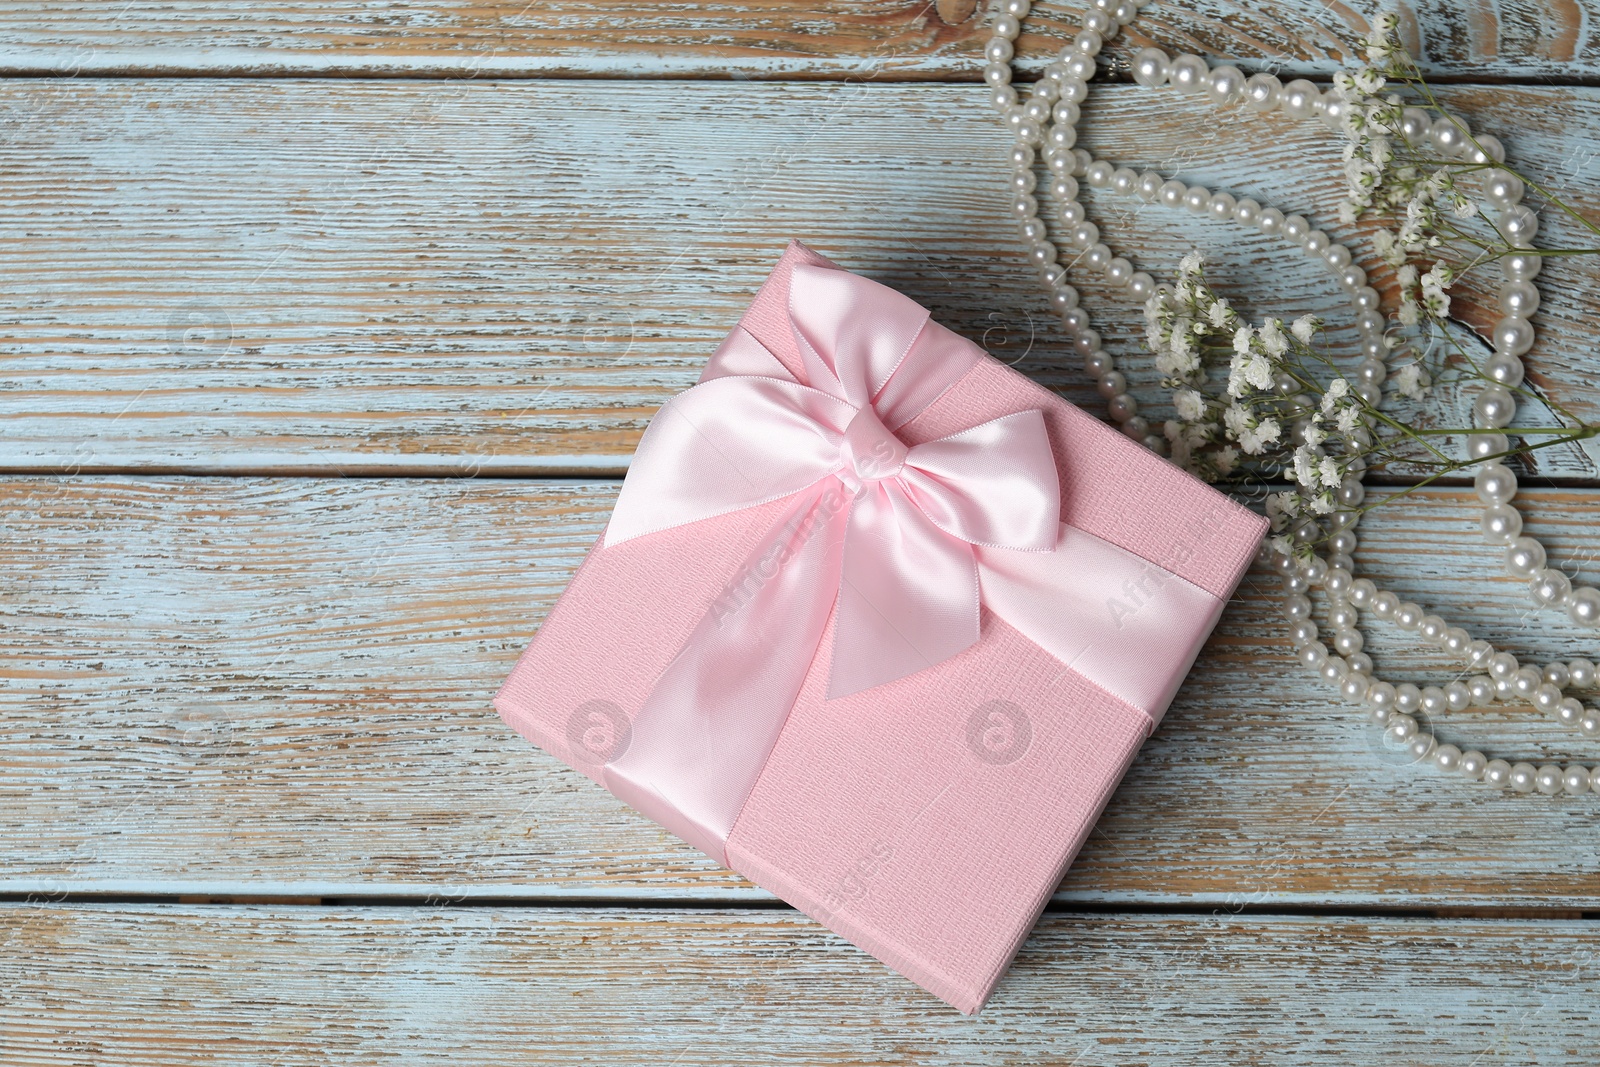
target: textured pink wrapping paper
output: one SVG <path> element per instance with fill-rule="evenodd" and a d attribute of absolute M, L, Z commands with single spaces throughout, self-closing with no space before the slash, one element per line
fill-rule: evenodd
<path fill-rule="evenodd" d="M 965 1013 L 976 1012 L 995 988 L 1153 724 L 1148 714 L 1099 689 L 985 609 L 979 643 L 932 669 L 844 698 L 824 700 L 828 670 L 820 655 L 726 843 L 730 866 Z M 501 717 L 527 740 L 594 779 L 662 672 L 786 503 L 779 501 L 604 548 L 597 544 L 494 700 Z M 1061 480 L 1063 521 L 1113 543 L 1226 600 L 1258 546 L 1265 521 L 993 359 L 985 359 L 899 433 L 908 444 L 922 443 L 1024 408 L 1043 408 Z M 740 323 L 795 373 L 801 365 L 786 313 L 788 274 L 796 262 L 828 263 L 796 242 L 786 252 Z"/>

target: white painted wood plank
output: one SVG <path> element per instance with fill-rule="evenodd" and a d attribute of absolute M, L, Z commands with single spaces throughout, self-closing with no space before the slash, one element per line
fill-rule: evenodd
<path fill-rule="evenodd" d="M 16 75 L 167 74 L 436 77 L 608 76 L 613 77 L 805 77 L 856 80 L 976 77 L 991 6 L 970 0 L 826 2 L 818 4 L 754 2 L 692 7 L 551 0 L 533 6 L 520 0 L 440 0 L 402 5 L 341 0 L 292 0 L 250 5 L 211 0 L 165 3 L 131 0 L 110 10 L 86 9 L 61 0 L 9 3 L 0 15 L 0 70 Z M 1397 6 L 1431 73 L 1482 78 L 1583 78 L 1596 74 L 1595 6 L 1588 0 L 1543 5 L 1529 0 L 1406 0 Z M 1108 51 L 1119 55 L 1153 42 L 1171 51 L 1192 50 L 1236 59 L 1246 65 L 1325 75 L 1337 66 L 1367 31 L 1368 7 L 1293 0 L 1196 0 L 1192 3 L 1151 5 Z M 1030 65 L 1061 47 L 1079 27 L 1085 5 L 1040 4 L 1020 45 Z"/>
<path fill-rule="evenodd" d="M 688 911 L 447 908 L 342 908 L 8 905 L 0 909 L 5 1057 L 12 1067 L 94 1064 L 305 1067 L 379 1062 L 475 1064 L 915 1064 L 923 1067 L 1218 1062 L 1231 1064 L 1426 1063 L 1435 1067 L 1582 1062 L 1595 1034 L 1596 940 L 1592 922 L 1046 914 L 982 1015 L 963 1017 L 808 920 L 787 911 Z"/>
<path fill-rule="evenodd" d="M 721 83 L 157 81 L 68 79 L 0 84 L 0 118 L 11 132 L 0 152 L 0 242 L 0 469 L 63 472 L 620 473 L 650 413 L 693 380 L 791 235 L 922 300 L 945 322 L 1069 397 L 1102 410 L 1044 304 L 1005 217 L 1004 135 L 972 86 Z M 1124 85 L 1095 93 L 1086 112 L 1084 142 L 1119 159 L 1303 210 L 1337 236 L 1338 145 L 1313 124 L 1214 115 L 1201 104 Z M 1120 204 L 1094 206 L 1113 242 L 1161 276 L 1192 246 L 1213 250 L 1222 287 L 1255 314 L 1317 312 L 1342 325 L 1349 317 L 1330 278 L 1298 252 L 1208 221 Z M 1600 92 L 1591 89 L 1499 88 L 1460 91 L 1466 113 L 1594 215 L 1600 211 Z M 1529 361 L 1531 379 L 1587 417 L 1600 419 L 1592 366 L 1598 331 L 1588 306 L 1600 263 L 1571 259 L 1546 269 L 1540 345 Z M 1085 301 L 1143 397 L 1155 397 L 1138 310 L 1087 284 Z M 1575 448 L 1544 453 L 1541 470 L 1567 479 L 1596 479 L 1593 462 Z M 1482 304 L 1465 293 L 1456 305 L 1466 320 L 1486 326 Z M 1354 331 L 1343 325 L 1329 334 L 1336 351 L 1352 351 Z"/>
<path fill-rule="evenodd" d="M 7 581 L 0 628 L 0 892 L 198 894 L 726 901 L 761 894 L 513 735 L 488 701 L 604 523 L 615 483 L 436 480 L 36 479 L 0 480 L 0 555 Z M 1060 891 L 1060 900 L 1124 905 L 1600 908 L 1600 799 L 1505 796 L 1382 759 L 1370 726 L 1290 661 L 1271 581 L 1251 575 L 1157 734 L 1147 744 Z M 1428 491 L 1371 519 L 1361 565 L 1399 591 L 1521 655 L 1596 655 L 1592 636 L 1528 613 L 1517 582 L 1480 577 L 1494 560 L 1461 493 Z M 1600 747 L 1525 709 L 1446 715 L 1437 730 L 1503 750 L 1600 760 Z M 1598 494 L 1593 490 L 1528 490 L 1529 527 L 1594 582 Z M 1402 651 L 1380 627 L 1372 645 L 1384 670 L 1405 681 L 1441 677 L 1442 663 Z"/>

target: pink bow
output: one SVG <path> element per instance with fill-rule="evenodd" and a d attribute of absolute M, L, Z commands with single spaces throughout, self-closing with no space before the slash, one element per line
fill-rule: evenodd
<path fill-rule="evenodd" d="M 891 289 L 845 271 L 801 264 L 791 276 L 791 323 L 810 383 L 801 385 L 753 336 L 738 327 L 714 357 L 706 381 L 671 400 L 651 423 L 633 461 L 605 538 L 606 547 L 649 533 L 806 492 L 813 508 L 845 510 L 844 533 L 811 575 L 813 596 L 838 606 L 827 695 L 842 696 L 907 676 L 954 656 L 978 640 L 981 597 L 974 545 L 1048 552 L 1059 538 L 1059 481 L 1041 410 L 1027 409 L 909 449 L 894 433 L 971 367 L 980 350 L 928 321 L 926 309 Z M 815 647 L 772 653 L 813 656 Z"/>

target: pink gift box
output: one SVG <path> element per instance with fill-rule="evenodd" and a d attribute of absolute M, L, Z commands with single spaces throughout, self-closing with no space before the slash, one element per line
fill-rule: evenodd
<path fill-rule="evenodd" d="M 730 830 L 707 852 L 963 1012 L 975 1013 L 992 993 L 1214 624 L 1260 543 L 1264 520 L 985 354 L 895 434 L 910 447 L 1018 412 L 1041 410 L 1060 485 L 1060 518 L 1074 538 L 1057 549 L 1079 571 L 1107 553 L 1140 563 L 1157 581 L 1139 574 L 1086 596 L 1078 588 L 1051 599 L 1067 632 L 1049 651 L 1028 637 L 1031 620 L 982 608 L 976 643 L 925 670 L 830 700 L 828 662 L 834 617 Z M 601 784 L 659 679 L 790 504 L 780 499 L 606 545 L 597 543 L 494 700 L 501 717 L 526 739 Z M 838 268 L 800 243 L 791 243 L 739 325 L 803 384 L 806 366 L 790 322 L 790 280 L 795 268 Z"/>

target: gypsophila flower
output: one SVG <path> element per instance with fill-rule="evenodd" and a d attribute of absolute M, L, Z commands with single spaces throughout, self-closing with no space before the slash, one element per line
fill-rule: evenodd
<path fill-rule="evenodd" d="M 1400 368 L 1395 378 L 1395 389 L 1403 395 L 1418 400 L 1423 398 L 1431 382 L 1422 364 L 1415 362 Z"/>
<path fill-rule="evenodd" d="M 1197 391 L 1191 389 L 1178 391 L 1174 396 L 1174 404 L 1180 418 L 1192 422 L 1197 421 L 1203 418 L 1205 410 L 1204 397 Z"/>
<path fill-rule="evenodd" d="M 1256 427 L 1244 429 L 1239 436 L 1240 446 L 1246 454 L 1258 455 L 1264 452 L 1266 447 L 1278 441 L 1281 433 L 1280 426 L 1275 419 L 1267 418 Z"/>
<path fill-rule="evenodd" d="M 1314 315 L 1303 315 L 1295 320 L 1291 326 L 1291 332 L 1304 344 L 1310 344 L 1320 322 Z"/>
<path fill-rule="evenodd" d="M 1203 258 L 1199 250 L 1192 250 L 1180 260 L 1179 269 L 1180 274 L 1187 275 L 1198 274 L 1202 268 Z"/>
<path fill-rule="evenodd" d="M 1323 414 L 1331 414 L 1339 399 L 1349 394 L 1349 382 L 1341 377 L 1332 380 L 1324 392 L 1320 407 Z"/>
<path fill-rule="evenodd" d="M 1275 357 L 1282 356 L 1287 350 L 1288 344 L 1281 330 L 1281 321 L 1275 318 L 1267 318 L 1259 331 L 1261 342 L 1269 354 Z"/>

